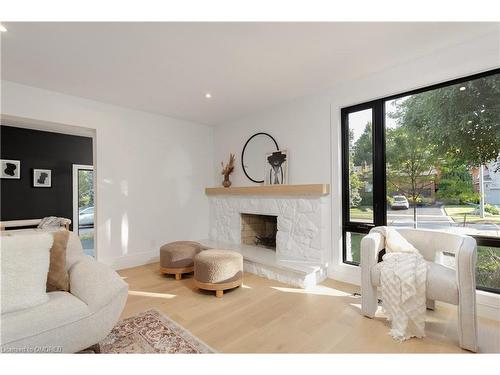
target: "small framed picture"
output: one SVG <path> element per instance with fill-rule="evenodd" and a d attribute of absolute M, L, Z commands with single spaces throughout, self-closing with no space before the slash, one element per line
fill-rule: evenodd
<path fill-rule="evenodd" d="M 34 169 L 33 172 L 33 187 L 51 187 L 51 170 L 43 169 Z"/>
<path fill-rule="evenodd" d="M 20 161 L 18 160 L 14 160 L 0 159 L 1 165 L 1 178 L 4 179 L 20 179 Z"/>
<path fill-rule="evenodd" d="M 266 173 L 264 181 L 264 184 L 271 185 L 288 184 L 288 150 L 278 150 L 278 151 L 266 154 Z"/>

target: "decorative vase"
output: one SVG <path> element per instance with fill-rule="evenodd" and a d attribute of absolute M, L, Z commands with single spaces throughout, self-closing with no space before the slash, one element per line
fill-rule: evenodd
<path fill-rule="evenodd" d="M 225 188 L 229 188 L 230 187 L 232 183 L 229 179 L 229 175 L 225 175 L 224 178 L 224 180 L 222 184 Z"/>

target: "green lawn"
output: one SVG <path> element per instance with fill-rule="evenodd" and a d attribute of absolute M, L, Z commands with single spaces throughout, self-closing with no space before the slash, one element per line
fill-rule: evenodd
<path fill-rule="evenodd" d="M 368 221 L 373 221 L 373 211 L 369 208 L 365 208 L 362 207 L 358 208 L 351 208 L 350 211 L 350 216 L 351 220 L 356 221 L 361 220 L 365 221 L 370 220 Z"/>
<path fill-rule="evenodd" d="M 477 285 L 480 286 L 496 289 L 500 289 L 500 248 L 497 248 L 485 246 L 477 246 L 477 264 L 476 277 Z"/>
<path fill-rule="evenodd" d="M 80 240 L 84 241 L 82 240 L 88 240 L 93 239 L 94 235 L 94 233 L 93 232 L 90 232 L 82 234 L 79 235 L 80 239 Z"/>
<path fill-rule="evenodd" d="M 350 236 L 351 242 L 351 248 L 346 250 L 349 251 L 350 249 L 352 256 L 352 261 L 355 262 L 359 263 L 360 261 L 360 244 L 362 239 L 365 235 L 366 234 L 351 233 L 351 238 Z"/>
<path fill-rule="evenodd" d="M 483 219 L 477 215 L 470 214 L 475 210 L 475 206 L 465 205 L 445 205 L 444 209 L 448 216 L 450 216 L 455 222 L 460 223 L 464 223 L 464 215 L 467 214 L 466 221 L 468 223 L 500 223 L 500 215 L 491 215 L 487 214 Z"/>

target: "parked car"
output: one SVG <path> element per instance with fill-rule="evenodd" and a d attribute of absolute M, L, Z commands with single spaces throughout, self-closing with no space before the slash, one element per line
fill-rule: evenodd
<path fill-rule="evenodd" d="M 391 204 L 391 209 L 395 210 L 398 209 L 409 209 L 409 204 L 408 199 L 404 196 L 401 195 L 397 195 L 393 197 L 393 200 Z"/>
<path fill-rule="evenodd" d="M 93 226 L 94 224 L 94 207 L 92 206 L 90 207 L 84 208 L 79 211 L 79 225 L 80 227 L 85 226 Z"/>

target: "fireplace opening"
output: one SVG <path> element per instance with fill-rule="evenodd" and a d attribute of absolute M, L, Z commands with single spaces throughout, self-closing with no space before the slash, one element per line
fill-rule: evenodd
<path fill-rule="evenodd" d="M 241 213 L 241 240 L 242 244 L 258 246 L 276 251 L 277 216 L 250 214 L 245 214 Z"/>

